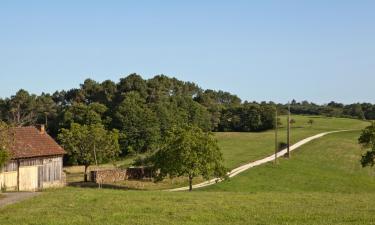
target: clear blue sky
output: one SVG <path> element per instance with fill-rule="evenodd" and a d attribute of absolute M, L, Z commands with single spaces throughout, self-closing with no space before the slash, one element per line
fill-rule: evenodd
<path fill-rule="evenodd" d="M 375 1 L 316 0 L 306 1 L 301 0 L 291 1 L 269 0 L 247 1 L 191 1 L 144 1 L 140 0 L 128 1 L 32 1 L 2 0 L 0 4 L 0 97 L 7 97 L 15 93 L 18 89 L 23 88 L 33 93 L 49 92 L 77 87 L 88 77 L 101 81 L 108 79 L 116 81 L 121 77 L 134 72 L 141 74 L 145 79 L 161 73 L 184 80 L 197 82 L 202 88 L 220 89 L 232 92 L 247 100 L 287 102 L 289 99 L 306 100 L 322 103 L 334 100 L 347 103 L 360 101 L 375 102 Z"/>

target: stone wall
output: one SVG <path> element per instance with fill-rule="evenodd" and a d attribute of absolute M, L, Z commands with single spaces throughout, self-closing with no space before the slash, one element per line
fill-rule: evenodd
<path fill-rule="evenodd" d="M 131 168 L 123 169 L 115 169 L 101 170 L 91 171 L 90 174 L 90 179 L 92 182 L 99 183 L 113 183 L 130 179 L 131 180 L 145 180 L 152 179 L 153 172 L 151 168 L 145 167 L 129 167 Z"/>
<path fill-rule="evenodd" d="M 91 171 L 90 175 L 91 181 L 95 182 L 96 183 L 114 183 L 119 181 L 123 181 L 127 179 L 127 175 L 126 170 L 116 169 L 113 169 L 109 170 L 105 170 Z"/>

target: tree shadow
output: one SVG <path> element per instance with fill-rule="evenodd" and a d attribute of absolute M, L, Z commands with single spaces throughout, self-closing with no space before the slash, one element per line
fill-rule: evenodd
<path fill-rule="evenodd" d="M 99 186 L 98 184 L 93 182 L 88 182 L 80 181 L 78 182 L 73 182 L 67 183 L 67 186 L 71 187 L 82 188 L 98 188 Z M 124 186 L 112 184 L 103 184 L 102 183 L 101 188 L 105 189 L 120 190 L 140 190 L 138 189 L 131 188 Z"/>

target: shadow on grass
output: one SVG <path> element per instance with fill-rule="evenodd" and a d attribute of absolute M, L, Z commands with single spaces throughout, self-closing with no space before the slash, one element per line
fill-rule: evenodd
<path fill-rule="evenodd" d="M 71 182 L 66 185 L 70 187 L 85 188 L 98 188 L 98 184 L 93 182 L 86 182 L 81 181 L 77 182 Z M 136 190 L 140 191 L 139 189 L 131 188 L 124 186 L 112 184 L 102 184 L 101 188 L 105 189 L 120 190 Z"/>

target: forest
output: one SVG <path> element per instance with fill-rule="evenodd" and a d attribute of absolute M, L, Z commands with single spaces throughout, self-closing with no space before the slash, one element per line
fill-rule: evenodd
<path fill-rule="evenodd" d="M 269 102 L 253 102 L 243 101 L 237 96 L 228 92 L 202 89 L 195 83 L 183 81 L 163 75 L 158 75 L 150 79 L 143 79 L 139 74 L 131 74 L 116 82 L 109 80 L 98 82 L 88 78 L 77 88 L 38 95 L 32 94 L 22 89 L 9 98 L 0 99 L 0 120 L 15 126 L 26 126 L 38 124 L 45 124 L 50 135 L 55 138 L 63 128 L 69 129 L 72 124 L 88 125 L 99 124 L 108 130 L 118 130 L 121 156 L 137 153 L 152 152 L 157 149 L 165 134 L 174 126 L 193 125 L 205 131 L 233 131 L 240 132 L 261 131 L 272 129 L 275 123 L 275 109 L 277 108 L 280 114 L 286 113 L 288 105 Z M 346 105 L 334 102 L 324 105 L 319 105 L 305 101 L 298 103 L 294 99 L 291 103 L 291 113 L 296 114 L 321 115 L 340 117 L 346 117 L 375 120 L 375 105 L 367 103 Z"/>

